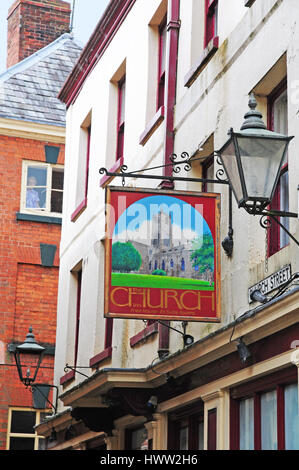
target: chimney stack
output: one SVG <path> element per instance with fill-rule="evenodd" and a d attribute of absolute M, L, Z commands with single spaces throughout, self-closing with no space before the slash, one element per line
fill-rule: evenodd
<path fill-rule="evenodd" d="M 71 8 L 68 2 L 60 0 L 16 0 L 10 8 L 8 12 L 7 49 L 7 69 L 52 42 L 60 36 L 70 30 L 70 22 Z"/>

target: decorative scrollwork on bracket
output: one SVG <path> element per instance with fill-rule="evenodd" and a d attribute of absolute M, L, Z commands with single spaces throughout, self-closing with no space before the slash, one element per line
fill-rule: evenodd
<path fill-rule="evenodd" d="M 182 170 L 181 169 L 180 165 L 184 165 L 184 170 L 186 171 L 190 171 L 192 167 L 191 160 L 188 153 L 186 152 L 182 152 L 180 156 L 181 160 L 179 161 L 177 161 L 178 156 L 176 155 L 178 154 L 173 154 L 169 157 L 172 164 L 173 170 L 174 173 L 178 173 Z"/>
<path fill-rule="evenodd" d="M 99 173 L 102 174 L 106 174 L 107 176 L 107 169 L 103 167 L 99 169 Z"/>
<path fill-rule="evenodd" d="M 128 169 L 128 166 L 124 164 L 120 166 L 120 171 L 121 173 L 125 173 Z"/>
<path fill-rule="evenodd" d="M 272 224 L 272 220 L 267 216 L 269 215 L 263 215 L 260 219 L 260 224 L 262 228 L 266 229 L 270 228 Z"/>
<path fill-rule="evenodd" d="M 218 154 L 216 152 L 216 161 L 219 166 L 222 166 L 216 172 L 216 179 L 219 181 L 228 181 L 227 177 L 226 176 L 225 170 L 224 170 L 222 162 Z"/>

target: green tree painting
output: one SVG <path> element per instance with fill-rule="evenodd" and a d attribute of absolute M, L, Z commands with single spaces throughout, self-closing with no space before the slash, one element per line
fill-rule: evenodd
<path fill-rule="evenodd" d="M 124 242 L 126 243 L 119 242 L 115 242 L 112 246 L 112 271 L 117 272 L 128 273 L 132 271 L 137 271 L 140 269 L 142 262 L 142 258 L 140 254 L 130 242 Z"/>
<path fill-rule="evenodd" d="M 193 250 L 191 254 L 190 258 L 193 262 L 192 265 L 200 274 L 204 273 L 208 271 L 213 272 L 214 270 L 214 245 L 213 238 L 211 234 L 204 234 L 202 240 L 197 239 L 193 241 Z"/>

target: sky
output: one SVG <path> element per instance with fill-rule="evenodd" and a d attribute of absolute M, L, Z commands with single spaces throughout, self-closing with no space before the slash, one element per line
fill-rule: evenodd
<path fill-rule="evenodd" d="M 94 30 L 95 27 L 102 15 L 110 0 L 66 0 L 72 5 L 74 1 L 75 8 L 74 12 L 73 29 L 74 36 L 85 45 Z M 6 59 L 7 37 L 7 14 L 8 10 L 15 0 L 0 0 L 0 74 L 6 70 Z"/>

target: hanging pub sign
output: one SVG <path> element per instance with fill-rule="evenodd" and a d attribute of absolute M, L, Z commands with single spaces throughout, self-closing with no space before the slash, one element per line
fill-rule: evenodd
<path fill-rule="evenodd" d="M 123 318 L 173 320 L 213 322 L 220 322 L 220 246 L 219 242 L 220 202 L 220 194 L 113 187 L 106 187 L 106 231 L 105 254 L 105 317 Z"/>

